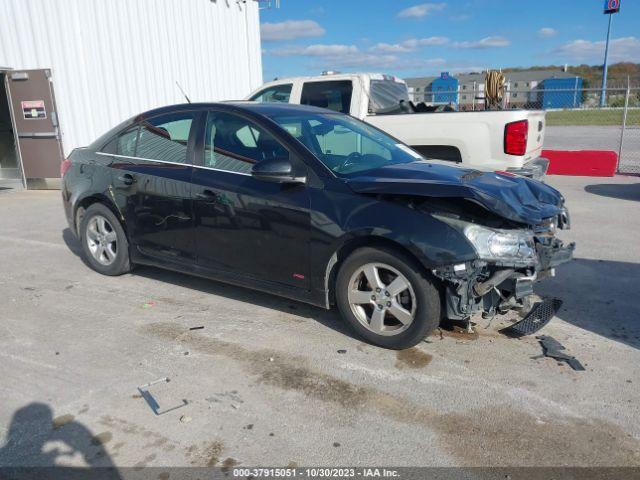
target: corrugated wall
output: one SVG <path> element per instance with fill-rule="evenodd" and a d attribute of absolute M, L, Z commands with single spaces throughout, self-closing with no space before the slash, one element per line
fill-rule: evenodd
<path fill-rule="evenodd" d="M 193 101 L 208 101 L 241 99 L 262 83 L 261 50 L 258 5 L 255 1 L 221 0 L 0 0 L 0 66 L 16 69 L 51 68 L 65 153 L 78 146 L 86 145 L 119 122 L 137 113 L 156 107 L 185 101 L 174 82 L 178 81 Z"/>

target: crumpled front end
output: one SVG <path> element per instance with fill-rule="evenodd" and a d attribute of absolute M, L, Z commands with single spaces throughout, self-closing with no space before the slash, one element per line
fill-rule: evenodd
<path fill-rule="evenodd" d="M 566 229 L 570 227 L 568 212 L 562 207 L 562 212 L 556 216 L 548 219 L 530 229 L 501 230 L 489 228 L 444 217 L 437 217 L 461 231 L 473 244 L 479 256 L 477 260 L 440 267 L 433 270 L 433 274 L 445 284 L 445 316 L 452 320 L 468 320 L 471 315 L 479 313 L 490 316 L 497 314 L 504 314 L 511 310 L 529 311 L 535 283 L 547 277 L 555 275 L 555 268 L 573 259 L 574 243 L 566 245 L 556 236 L 557 229 Z"/>

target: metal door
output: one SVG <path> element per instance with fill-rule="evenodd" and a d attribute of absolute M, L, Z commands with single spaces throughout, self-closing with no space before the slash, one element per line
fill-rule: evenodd
<path fill-rule="evenodd" d="M 14 131 L 16 135 L 21 166 L 26 187 L 38 189 L 59 188 L 60 182 L 60 165 L 63 158 L 63 154 L 50 70 L 43 69 L 39 70 L 24 70 L 7 72 L 5 79 L 12 117 Z"/>

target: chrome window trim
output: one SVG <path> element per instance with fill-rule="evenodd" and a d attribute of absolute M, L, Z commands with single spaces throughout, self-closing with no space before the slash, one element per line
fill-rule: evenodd
<path fill-rule="evenodd" d="M 251 177 L 253 175 L 245 173 L 236 172 L 210 167 L 195 165 L 188 163 L 184 163 L 167 161 L 140 157 L 128 156 L 115 154 L 111 154 L 103 152 L 94 152 L 98 155 L 110 157 L 120 158 L 134 160 L 138 160 L 168 164 L 192 167 L 202 169 L 222 172 L 237 175 L 247 176 Z"/>

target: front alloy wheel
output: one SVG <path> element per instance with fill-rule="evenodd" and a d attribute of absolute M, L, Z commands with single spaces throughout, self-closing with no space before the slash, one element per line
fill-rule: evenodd
<path fill-rule="evenodd" d="M 408 348 L 416 345 L 440 324 L 440 294 L 428 272 L 412 258 L 400 251 L 384 247 L 365 247 L 354 251 L 341 265 L 336 279 L 335 288 L 337 305 L 343 317 L 359 335 L 372 343 L 386 348 L 399 349 Z"/>
<path fill-rule="evenodd" d="M 348 295 L 351 310 L 360 323 L 366 328 L 377 335 L 391 336 L 401 333 L 410 327 L 414 319 L 417 305 L 416 296 L 410 283 L 404 275 L 390 265 L 379 263 L 368 263 L 355 271 L 351 277 Z"/>

